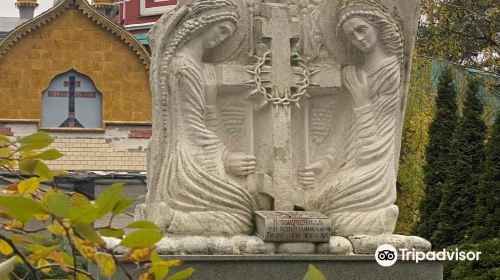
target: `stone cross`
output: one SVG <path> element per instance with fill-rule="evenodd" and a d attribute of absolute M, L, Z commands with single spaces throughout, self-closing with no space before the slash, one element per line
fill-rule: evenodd
<path fill-rule="evenodd" d="M 271 74 L 263 74 L 263 79 L 269 81 L 268 86 L 274 97 L 283 97 L 290 95 L 291 89 L 297 85 L 299 77 L 291 63 L 291 39 L 299 37 L 299 23 L 289 21 L 287 4 L 266 3 L 264 8 L 268 8 L 270 19 L 262 23 L 262 33 L 265 38 L 270 39 L 272 61 L 270 66 L 266 66 L 263 70 Z M 272 132 L 272 171 L 272 184 L 264 185 L 261 191 L 273 197 L 274 201 L 274 210 L 293 210 L 298 203 L 297 194 L 293 192 L 294 177 L 292 165 L 292 132 L 291 104 L 271 104 L 271 122 L 269 128 Z M 218 85 L 231 87 L 244 85 L 250 75 L 245 71 L 252 68 L 221 64 L 217 66 Z M 337 68 L 311 69 L 320 71 L 312 77 L 312 83 L 316 85 L 310 88 L 310 93 L 317 91 L 333 92 L 331 89 L 340 87 L 340 73 Z M 304 137 L 308 139 L 307 128 Z M 303 113 L 308 113 L 306 105 Z M 304 121 L 307 122 L 307 116 L 304 116 Z M 307 152 L 308 147 L 304 147 Z"/>
<path fill-rule="evenodd" d="M 262 28 L 262 33 L 264 37 L 270 39 L 272 60 L 271 77 L 272 93 L 273 97 L 282 97 L 289 96 L 292 88 L 295 84 L 291 66 L 291 39 L 299 36 L 299 27 L 297 23 L 290 23 L 288 13 L 288 6 L 281 4 L 267 4 L 271 12 L 271 19 L 263 23 Z M 293 210 L 294 205 L 287 194 L 290 192 L 291 182 L 293 182 L 292 166 L 291 157 L 292 159 L 291 107 L 288 105 L 272 105 L 272 118 L 271 122 L 272 138 L 273 179 L 271 189 L 263 190 L 274 198 L 274 210 Z"/>

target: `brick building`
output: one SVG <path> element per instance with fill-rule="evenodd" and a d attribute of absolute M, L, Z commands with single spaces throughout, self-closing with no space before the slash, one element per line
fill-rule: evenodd
<path fill-rule="evenodd" d="M 177 0 L 114 0 L 114 3 L 119 6 L 119 14 L 114 18 L 129 31 L 133 34 L 136 39 L 140 41 L 143 45 L 147 46 L 146 34 L 154 23 L 158 20 L 161 15 L 172 10 L 177 2 Z"/>
<path fill-rule="evenodd" d="M 53 7 L 35 18 L 19 21 L 20 25 L 6 34 L 0 45 L 0 133 L 16 138 L 33 133 L 39 129 L 47 131 L 57 139 L 53 145 L 66 156 L 51 163 L 52 167 L 74 171 L 93 170 L 114 172 L 119 171 L 138 172 L 145 171 L 147 143 L 151 133 L 151 97 L 148 74 L 150 59 L 147 50 L 125 29 L 109 18 L 112 0 L 95 0 L 93 6 L 84 0 L 58 0 Z M 31 12 L 31 17 L 38 0 L 16 0 L 21 15 Z"/>

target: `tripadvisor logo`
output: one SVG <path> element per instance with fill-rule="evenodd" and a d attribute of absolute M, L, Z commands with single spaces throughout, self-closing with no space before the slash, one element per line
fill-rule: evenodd
<path fill-rule="evenodd" d="M 395 247 L 389 244 L 383 244 L 378 247 L 375 253 L 375 258 L 378 264 L 382 266 L 387 267 L 394 265 L 396 263 L 398 256 L 397 249 L 396 251 Z"/>
<path fill-rule="evenodd" d="M 378 247 L 375 253 L 375 259 L 379 265 L 386 267 L 394 265 L 397 261 L 399 255 L 401 261 L 413 261 L 418 264 L 421 261 L 478 261 L 480 258 L 481 252 L 471 251 L 459 251 L 458 249 L 450 250 L 444 249 L 440 251 L 431 251 L 427 252 L 417 251 L 414 249 L 400 249 L 399 254 L 396 248 L 389 244 L 383 244 Z"/>

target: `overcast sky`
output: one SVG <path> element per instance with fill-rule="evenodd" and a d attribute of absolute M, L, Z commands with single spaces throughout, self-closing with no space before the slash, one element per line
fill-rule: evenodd
<path fill-rule="evenodd" d="M 15 0 L 0 0 L 0 17 L 18 17 L 19 15 L 18 10 L 15 6 Z M 53 4 L 54 0 L 38 0 L 39 5 L 35 10 L 35 16 L 45 11 L 50 8 Z"/>

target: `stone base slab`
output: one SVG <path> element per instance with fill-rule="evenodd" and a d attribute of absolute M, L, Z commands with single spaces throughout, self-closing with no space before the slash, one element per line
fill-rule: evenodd
<path fill-rule="evenodd" d="M 334 256 L 328 255 L 256 255 L 234 256 L 196 256 L 173 255 L 161 257 L 165 259 L 179 259 L 184 261 L 183 266 L 170 271 L 178 271 L 190 267 L 194 268 L 194 273 L 190 279 L 199 280 L 217 279 L 222 280 L 232 280 L 236 279 L 245 280 L 284 280 L 303 279 L 309 264 L 313 264 L 324 274 L 326 279 L 343 280 L 398 280 L 402 279 L 413 280 L 443 280 L 443 267 L 441 262 L 421 262 L 417 263 L 406 261 L 399 261 L 391 267 L 382 267 L 377 264 L 373 256 L 367 255 Z M 119 280 L 126 279 L 119 269 L 116 274 L 110 278 L 97 275 L 95 279 L 108 280 Z M 133 270 L 136 265 L 127 263 L 128 269 Z M 96 274 L 96 266 L 89 268 L 92 274 Z"/>
<path fill-rule="evenodd" d="M 431 249 L 431 244 L 424 239 L 416 236 L 412 236 L 392 235 L 379 235 L 375 236 L 361 235 L 352 236 L 348 238 L 337 236 L 331 236 L 329 242 L 320 243 L 304 242 L 297 243 L 279 242 L 265 242 L 260 238 L 256 236 L 210 237 L 202 236 L 182 236 L 168 235 L 161 240 L 157 245 L 157 252 L 161 255 L 256 255 L 260 254 L 264 255 L 275 254 L 316 254 L 339 255 L 362 254 L 373 254 L 379 245 L 386 244 L 391 244 L 397 249 L 405 248 L 409 250 L 413 249 L 426 252 Z M 107 238 L 106 241 L 109 247 L 113 248 L 119 244 L 119 240 L 115 239 Z M 118 247 L 117 254 L 126 254 L 126 249 Z"/>

